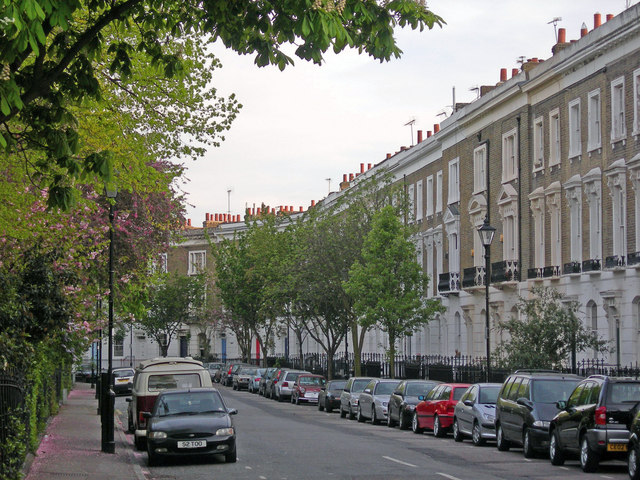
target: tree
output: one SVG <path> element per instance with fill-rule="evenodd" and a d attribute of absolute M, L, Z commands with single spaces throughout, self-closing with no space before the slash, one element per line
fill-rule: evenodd
<path fill-rule="evenodd" d="M 439 300 L 423 298 L 429 279 L 416 261 L 415 246 L 410 239 L 411 232 L 398 217 L 396 210 L 391 206 L 386 206 L 374 215 L 371 231 L 366 237 L 362 253 L 362 262 L 356 261 L 349 271 L 349 280 L 344 283 L 345 290 L 354 298 L 354 310 L 364 325 L 376 325 L 389 336 L 389 346 L 387 352 L 389 359 L 391 376 L 395 373 L 395 364 L 396 342 L 402 336 L 411 334 L 432 319 L 434 314 L 444 310 Z"/>
<path fill-rule="evenodd" d="M 110 2 L 92 0 L 82 3 L 72 0 L 14 0 L 0 5 L 0 147 L 12 147 L 15 141 L 26 136 L 38 141 L 42 155 L 37 161 L 41 171 L 49 173 L 49 192 L 51 203 L 64 206 L 73 195 L 74 181 L 87 176 L 111 180 L 110 151 L 105 150 L 78 157 L 77 121 L 70 107 L 89 98 L 99 99 L 103 93 L 97 73 L 105 60 L 114 79 L 132 75 L 134 51 L 144 54 L 151 64 L 161 67 L 165 76 L 171 77 L 182 72 L 184 59 L 181 52 L 166 47 L 192 35 L 206 35 L 210 42 L 218 41 L 241 54 L 255 54 L 257 66 L 274 64 L 282 69 L 294 62 L 284 51 L 284 45 L 296 45 L 295 56 L 320 64 L 329 47 L 337 54 L 349 46 L 383 61 L 401 53 L 393 34 L 394 27 L 429 28 L 444 21 L 428 9 L 423 2 L 415 0 L 396 0 L 385 2 L 370 0 L 323 0 L 256 2 L 252 0 L 208 0 L 201 2 L 166 0 L 160 3 L 149 0 L 122 0 Z M 123 33 L 121 37 L 110 38 L 106 34 L 110 28 Z"/>
<path fill-rule="evenodd" d="M 155 281 L 150 285 L 147 298 L 145 303 L 146 309 L 142 317 L 137 319 L 138 323 L 148 336 L 154 339 L 161 348 L 161 355 L 165 358 L 173 337 L 181 325 L 188 322 L 192 309 L 196 309 L 201 306 L 204 301 L 204 284 L 201 275 L 191 276 L 180 275 L 175 273 L 158 273 Z"/>
<path fill-rule="evenodd" d="M 506 321 L 500 322 L 499 327 L 510 335 L 510 339 L 499 346 L 496 352 L 501 364 L 513 368 L 529 368 L 540 369 L 561 367 L 571 355 L 591 349 L 601 353 L 607 350 L 607 343 L 599 338 L 597 332 L 589 330 L 578 317 L 579 305 L 576 301 L 566 299 L 553 287 L 534 286 L 531 290 L 529 299 L 520 297 L 517 305 L 518 317 L 513 317 Z"/>

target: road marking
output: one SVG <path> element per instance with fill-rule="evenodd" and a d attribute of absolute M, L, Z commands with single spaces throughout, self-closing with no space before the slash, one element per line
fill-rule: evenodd
<path fill-rule="evenodd" d="M 614 477 L 607 476 L 605 475 L 601 475 L 601 478 L 609 479 L 613 479 Z"/>
<path fill-rule="evenodd" d="M 407 466 L 416 468 L 417 466 L 391 457 L 385 456 L 382 457 L 382 458 Z"/>
<path fill-rule="evenodd" d="M 252 470 L 252 467 L 250 466 L 245 466 L 245 469 L 250 470 Z"/>
<path fill-rule="evenodd" d="M 531 460 L 533 459 L 525 458 L 524 457 L 524 461 L 529 462 L 533 461 Z"/>
<path fill-rule="evenodd" d="M 260 475 L 258 478 L 261 480 L 266 480 L 267 477 Z"/>
<path fill-rule="evenodd" d="M 569 468 L 567 467 L 562 466 L 558 468 L 565 470 L 567 470 L 568 472 Z"/>
<path fill-rule="evenodd" d="M 435 473 L 438 475 L 440 475 L 451 480 L 460 480 L 460 479 L 454 476 L 449 475 L 444 473 L 438 472 Z"/>

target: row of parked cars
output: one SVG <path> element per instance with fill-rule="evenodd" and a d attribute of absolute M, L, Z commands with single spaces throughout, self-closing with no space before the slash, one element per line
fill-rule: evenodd
<path fill-rule="evenodd" d="M 226 384 L 237 390 L 243 389 L 280 401 L 289 400 L 293 403 L 315 403 L 320 411 L 339 411 L 341 417 L 406 429 L 418 434 L 428 430 L 439 438 L 451 434 L 457 443 L 469 438 L 477 447 L 493 440 L 498 450 L 505 451 L 513 447 L 522 448 L 525 457 L 547 455 L 553 465 L 562 465 L 567 458 L 578 458 L 583 472 L 594 472 L 602 460 L 619 459 L 627 461 L 631 480 L 640 480 L 640 379 L 593 375 L 585 378 L 574 375 L 542 370 L 520 370 L 509 376 L 504 383 L 443 383 L 431 380 L 397 380 L 366 377 L 353 377 L 347 380 L 325 380 L 322 376 L 303 371 L 273 368 L 263 369 L 237 363 L 226 368 Z"/>

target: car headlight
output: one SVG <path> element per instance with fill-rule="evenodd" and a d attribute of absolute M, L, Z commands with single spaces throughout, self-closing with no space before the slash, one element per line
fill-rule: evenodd
<path fill-rule="evenodd" d="M 382 406 L 385 407 L 387 406 L 387 402 L 382 402 Z"/>
<path fill-rule="evenodd" d="M 162 431 L 152 431 L 148 433 L 149 438 L 152 439 L 165 439 L 168 437 L 167 436 L 166 432 Z"/>
<path fill-rule="evenodd" d="M 352 401 L 353 405 L 358 405 L 358 399 L 353 399 Z"/>
<path fill-rule="evenodd" d="M 544 428 L 548 429 L 550 424 L 550 422 L 548 421 L 535 421 L 534 423 L 533 421 L 533 426 L 536 427 L 540 428 Z"/>
<path fill-rule="evenodd" d="M 230 428 L 226 428 L 218 429 L 216 432 L 216 436 L 227 436 L 234 435 L 234 428 L 232 427 L 228 427 Z"/>

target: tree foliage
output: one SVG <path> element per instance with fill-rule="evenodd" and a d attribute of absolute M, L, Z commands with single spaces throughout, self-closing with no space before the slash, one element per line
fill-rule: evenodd
<path fill-rule="evenodd" d="M 141 328 L 160 345 L 162 356 L 166 356 L 173 337 L 181 326 L 189 322 L 192 310 L 200 308 L 204 304 L 205 292 L 204 275 L 187 276 L 174 273 L 157 273 L 155 281 L 148 287 L 148 296 L 145 303 L 146 311 L 137 321 Z"/>
<path fill-rule="evenodd" d="M 550 368 L 558 368 L 567 363 L 573 352 L 577 353 L 592 349 L 597 352 L 607 351 L 607 343 L 600 339 L 596 331 L 589 330 L 578 317 L 580 305 L 575 301 L 566 299 L 553 287 L 534 286 L 528 298 L 520 297 L 517 306 L 519 316 L 500 322 L 499 327 L 510 336 L 509 340 L 500 345 L 496 352 L 500 362 L 509 367 L 541 369 Z"/>
<path fill-rule="evenodd" d="M 439 300 L 423 299 L 429 279 L 416 260 L 415 244 L 410 240 L 411 230 L 398 218 L 398 214 L 393 206 L 387 205 L 374 215 L 371 230 L 366 236 L 362 252 L 362 261 L 357 261 L 351 266 L 348 279 L 344 284 L 345 291 L 354 299 L 354 310 L 358 316 L 360 323 L 367 327 L 376 326 L 387 333 L 389 339 L 388 354 L 393 376 L 396 343 L 402 336 L 409 335 L 430 321 L 435 314 L 444 310 Z"/>
<path fill-rule="evenodd" d="M 109 149 L 80 154 L 77 118 L 71 107 L 88 99 L 101 100 L 103 93 L 101 73 L 108 67 L 110 79 L 117 82 L 131 76 L 138 65 L 132 58 L 141 54 L 167 78 L 180 75 L 184 68 L 185 52 L 170 48 L 193 36 L 219 42 L 241 54 L 254 54 L 257 66 L 273 64 L 282 69 L 294 62 L 285 52 L 285 45 L 296 45 L 295 56 L 320 64 L 329 48 L 338 53 L 346 48 L 354 48 L 381 60 L 387 60 L 401 53 L 392 32 L 396 26 L 423 30 L 443 23 L 442 19 L 430 11 L 423 2 L 411 0 L 376 1 L 372 0 L 321 0 L 258 2 L 251 0 L 207 0 L 202 2 L 167 0 L 159 2 L 147 0 L 123 0 L 108 2 L 101 0 L 10 0 L 0 5 L 0 147 L 16 148 L 16 144 L 31 139 L 29 146 L 41 153 L 33 161 L 38 171 L 48 179 L 48 192 L 51 204 L 68 207 L 72 203 L 74 182 L 89 177 L 110 181 L 112 174 L 112 153 Z"/>

